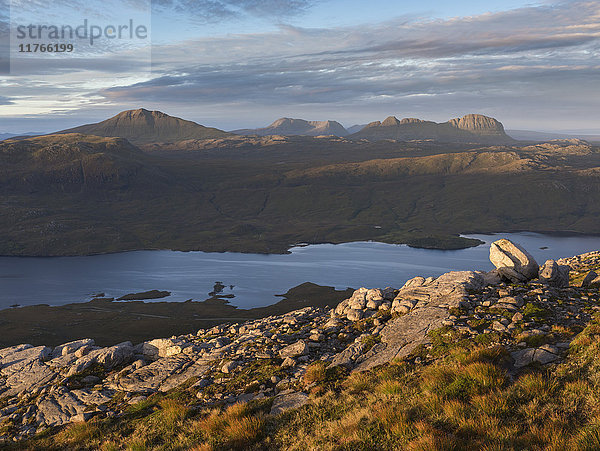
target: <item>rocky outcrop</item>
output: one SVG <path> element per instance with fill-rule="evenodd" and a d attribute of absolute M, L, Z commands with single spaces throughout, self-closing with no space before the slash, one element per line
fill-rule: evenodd
<path fill-rule="evenodd" d="M 569 274 L 570 268 L 566 265 L 559 265 L 555 260 L 547 260 L 541 268 L 540 266 L 539 275 L 539 280 L 543 283 L 556 287 L 568 287 L 569 283 Z"/>
<path fill-rule="evenodd" d="M 480 289 L 483 285 L 483 274 L 476 272 L 464 271 L 462 272 L 451 272 L 443 275 L 436 279 L 429 281 L 419 279 L 410 281 L 399 292 L 394 301 L 408 302 L 408 304 L 399 303 L 400 306 L 407 305 L 408 310 L 395 310 L 405 314 L 389 322 L 381 331 L 381 343 L 374 346 L 367 354 L 356 359 L 357 370 L 366 370 L 394 359 L 406 357 L 419 346 L 429 343 L 429 332 L 443 326 L 451 316 L 450 309 L 470 307 L 469 291 Z"/>
<path fill-rule="evenodd" d="M 51 348 L 24 344 L 0 350 L 0 432 L 0 442 L 26 437 L 48 428 L 97 417 L 104 418 L 122 415 L 128 407 L 158 393 L 185 389 L 187 398 L 197 400 L 197 409 L 269 398 L 273 400 L 271 415 L 277 415 L 311 402 L 304 376 L 309 366 L 317 362 L 361 372 L 400 358 L 416 364 L 434 361 L 435 336 L 452 332 L 457 338 L 500 343 L 511 354 L 510 371 L 514 373 L 529 365 L 551 365 L 561 361 L 569 346 L 569 336 L 554 331 L 573 329 L 581 330 L 599 308 L 600 296 L 598 288 L 565 285 L 566 268 L 580 281 L 600 265 L 600 251 L 572 258 L 545 262 L 538 279 L 512 284 L 486 273 L 474 271 L 449 272 L 436 278 L 416 277 L 404 283 L 401 288 L 360 288 L 334 308 L 325 310 L 309 307 L 286 314 L 242 323 L 225 324 L 191 334 L 153 340 L 136 345 L 126 342 L 101 349 L 90 339 L 82 339 Z M 508 268 L 529 278 L 533 276 L 532 260 L 523 249 L 505 240 L 499 240 L 493 253 L 502 263 L 498 268 Z"/>
<path fill-rule="evenodd" d="M 525 282 L 537 278 L 539 273 L 539 268 L 537 263 L 533 257 L 525 250 L 520 246 L 506 239 L 501 239 L 492 243 L 490 247 L 490 260 L 494 265 L 502 277 L 512 282 Z"/>
<path fill-rule="evenodd" d="M 469 114 L 461 118 L 451 119 L 448 124 L 458 129 L 488 136 L 505 136 L 505 132 L 502 123 L 493 118 L 478 114 Z"/>

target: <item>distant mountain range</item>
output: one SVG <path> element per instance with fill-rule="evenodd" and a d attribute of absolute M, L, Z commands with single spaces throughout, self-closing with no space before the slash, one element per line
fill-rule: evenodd
<path fill-rule="evenodd" d="M 340 123 L 333 121 L 323 121 L 319 122 L 288 118 L 281 118 L 264 128 L 235 130 L 231 133 L 242 135 L 257 135 L 261 136 L 274 135 L 301 135 L 308 136 L 331 135 L 376 141 L 388 139 L 405 141 L 412 140 L 430 140 L 450 142 L 473 142 L 503 144 L 509 143 L 514 140 L 505 133 L 503 125 L 496 119 L 477 114 L 470 114 L 460 118 L 454 119 L 440 124 L 413 118 L 407 118 L 400 120 L 393 116 L 389 117 L 382 122 L 378 121 L 365 125 L 355 125 L 346 130 Z"/>
<path fill-rule="evenodd" d="M 291 136 L 295 135 L 312 136 L 334 135 L 342 137 L 350 134 L 339 122 L 333 121 L 307 121 L 302 119 L 284 118 L 280 118 L 268 126 L 263 128 L 253 129 L 246 129 L 236 130 L 231 132 L 240 135 L 256 135 L 260 136 L 277 135 Z"/>
<path fill-rule="evenodd" d="M 389 117 L 382 122 L 372 122 L 358 132 L 351 135 L 352 138 L 375 140 L 389 139 L 406 141 L 411 140 L 430 140 L 446 142 L 474 142 L 500 144 L 505 144 L 515 141 L 505 133 L 502 123 L 493 118 L 477 114 L 470 114 L 460 118 L 452 119 L 443 123 L 439 123 L 413 118 L 407 118 L 400 120 L 393 116 Z"/>
<path fill-rule="evenodd" d="M 107 137 L 119 137 L 124 138 L 135 144 L 143 144 L 155 142 L 169 142 L 193 139 L 209 139 L 227 137 L 232 135 L 219 129 L 202 126 L 194 122 L 171 116 L 159 111 L 151 111 L 144 109 L 137 109 L 122 112 L 113 117 L 101 122 L 77 127 L 57 132 L 57 134 L 76 133 Z"/>
<path fill-rule="evenodd" d="M 76 133 L 106 137 L 117 137 L 124 138 L 139 146 L 156 145 L 229 138 L 242 139 L 243 136 L 304 136 L 308 137 L 323 136 L 337 136 L 345 139 L 374 141 L 385 140 L 404 141 L 425 140 L 454 143 L 510 144 L 516 140 L 538 142 L 560 139 L 568 139 L 577 138 L 589 141 L 600 141 L 600 136 L 551 133 L 521 130 L 512 130 L 507 133 L 502 123 L 493 118 L 478 114 L 470 114 L 441 123 L 414 118 L 405 118 L 401 120 L 391 116 L 381 122 L 377 121 L 364 125 L 354 125 L 346 129 L 338 121 L 310 121 L 285 117 L 277 120 L 266 127 L 254 129 L 242 129 L 229 132 L 201 125 L 197 123 L 168 115 L 159 111 L 150 111 L 142 108 L 122 112 L 104 121 L 60 131 L 56 134 Z M 15 133 L 0 134 L 0 140 L 16 138 Z M 17 136 L 20 138 L 34 133 L 28 133 Z"/>

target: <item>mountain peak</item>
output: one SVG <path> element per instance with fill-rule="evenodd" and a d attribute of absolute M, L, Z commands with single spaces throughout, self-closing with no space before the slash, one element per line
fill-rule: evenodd
<path fill-rule="evenodd" d="M 381 124 L 381 126 L 386 127 L 392 126 L 396 126 L 400 124 L 400 121 L 394 116 L 388 116 Z"/>
<path fill-rule="evenodd" d="M 303 119 L 296 119 L 287 117 L 283 117 L 275 121 L 267 127 L 255 129 L 241 129 L 233 132 L 240 135 L 254 135 L 265 136 L 272 135 L 291 136 L 295 135 L 312 136 L 328 135 L 345 136 L 349 133 L 341 124 L 335 121 L 328 120 L 324 121 L 307 121 Z"/>
<path fill-rule="evenodd" d="M 448 142 L 509 143 L 513 140 L 505 134 L 503 125 L 496 119 L 479 114 L 469 114 L 459 118 L 453 119 L 444 123 L 439 123 L 413 118 L 405 118 L 400 121 L 395 116 L 390 116 L 382 122 L 377 121 L 369 124 L 363 129 L 352 135 L 352 137 L 377 140 L 384 139 L 392 139 L 404 141 L 413 140 L 432 140 Z"/>
<path fill-rule="evenodd" d="M 153 142 L 172 142 L 193 139 L 206 139 L 230 136 L 228 133 L 214 128 L 205 127 L 194 122 L 175 117 L 159 111 L 152 111 L 142 108 L 131 110 L 126 110 L 102 122 L 90 124 L 59 132 L 60 134 L 69 133 L 78 133 L 108 137 L 120 137 L 125 138 L 135 144 L 145 144 Z"/>
<path fill-rule="evenodd" d="M 474 132 L 486 132 L 488 133 L 493 132 L 497 133 L 499 132 L 504 133 L 504 127 L 500 122 L 493 118 L 479 114 L 469 114 L 459 118 L 453 119 L 449 121 L 450 125 L 459 129 Z"/>

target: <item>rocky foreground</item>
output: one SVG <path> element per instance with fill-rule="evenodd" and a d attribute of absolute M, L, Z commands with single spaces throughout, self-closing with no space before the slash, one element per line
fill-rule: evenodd
<path fill-rule="evenodd" d="M 24 344 L 0 350 L 0 441 L 17 441 L 65 424 L 99 418 L 119 417 L 126 409 L 158 393 L 180 390 L 193 394 L 197 400 L 196 408 L 242 403 L 263 398 L 272 398 L 271 415 L 311 402 L 303 378 L 308 367 L 318 361 L 359 373 L 401 358 L 418 364 L 431 358 L 432 333 L 452 329 L 476 341 L 494 335 L 511 356 L 509 372 L 513 374 L 530 365 L 554 365 L 560 362 L 571 344 L 560 331 L 583 329 L 599 307 L 600 251 L 539 265 L 525 250 L 507 240 L 499 240 L 491 245 L 490 259 L 497 269 L 487 273 L 476 271 L 451 272 L 436 278 L 417 277 L 408 281 L 399 289 L 360 289 L 332 310 L 307 308 L 286 314 L 238 324 L 221 325 L 189 335 L 153 340 L 135 345 L 127 342 L 104 348 L 95 346 L 93 339 L 83 339 L 51 348 Z"/>

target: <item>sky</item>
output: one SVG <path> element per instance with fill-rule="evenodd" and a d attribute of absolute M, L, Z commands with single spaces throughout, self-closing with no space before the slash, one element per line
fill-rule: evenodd
<path fill-rule="evenodd" d="M 479 113 L 497 118 L 509 129 L 577 132 L 600 135 L 600 1 L 588 1 L 454 0 L 387 1 L 369 0 L 106 0 L 97 3 L 86 0 L 0 0 L 0 58 L 10 30 L 10 73 L 3 72 L 0 60 L 0 133 L 49 132 L 105 119 L 127 109 L 148 108 L 227 130 L 265 126 L 282 116 L 316 120 L 337 120 L 347 127 L 390 117 L 414 117 L 441 122 L 470 113 Z M 19 25 L 77 26 L 85 22 L 110 32 L 97 38 L 53 39 L 46 33 L 42 38 L 18 35 Z M 73 44 L 72 53 L 19 53 L 19 44 Z M 141 36 L 113 37 L 119 25 L 143 27 Z"/>

